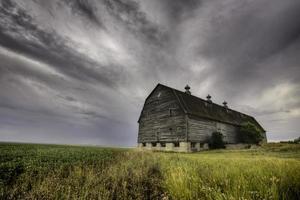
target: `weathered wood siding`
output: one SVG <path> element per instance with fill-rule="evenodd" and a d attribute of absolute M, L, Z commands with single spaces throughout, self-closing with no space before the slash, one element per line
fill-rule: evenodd
<path fill-rule="evenodd" d="M 219 122 L 216 123 L 217 127 L 217 131 L 222 133 L 224 137 L 224 141 L 228 143 L 237 143 L 238 141 L 237 135 L 238 133 L 238 129 L 237 127 L 232 125 Z"/>
<path fill-rule="evenodd" d="M 228 143 L 233 143 L 237 142 L 237 137 L 236 139 L 238 129 L 235 126 L 211 120 L 195 117 L 191 117 L 191 115 L 188 119 L 188 140 L 192 142 L 207 142 L 211 136 L 213 132 L 217 131 L 222 133 L 224 137 L 224 141 Z"/>
<path fill-rule="evenodd" d="M 146 100 L 139 120 L 139 124 L 138 143 L 163 142 L 194 142 L 207 143 L 213 132 L 217 131 L 222 133 L 224 136 L 224 141 L 227 143 L 237 143 L 238 128 L 236 126 L 229 124 L 220 122 L 215 120 L 207 119 L 193 115 L 186 115 L 179 104 L 173 90 L 170 88 L 159 86 L 155 88 L 155 89 Z"/>
<path fill-rule="evenodd" d="M 188 140 L 194 142 L 207 142 L 214 131 L 216 131 L 216 122 L 214 121 L 198 118 L 189 117 L 188 120 Z"/>
<path fill-rule="evenodd" d="M 162 87 L 157 87 L 149 97 L 146 101 L 142 111 L 141 116 L 139 120 L 139 128 L 138 141 L 139 143 L 146 142 L 159 142 L 157 141 L 165 142 L 186 141 L 186 124 L 185 117 L 184 113 L 180 107 L 172 90 Z"/>

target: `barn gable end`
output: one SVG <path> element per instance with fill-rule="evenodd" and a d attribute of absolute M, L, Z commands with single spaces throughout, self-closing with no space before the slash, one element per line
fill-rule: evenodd
<path fill-rule="evenodd" d="M 171 89 L 163 86 L 159 84 L 150 94 L 145 101 L 139 120 L 139 132 L 138 141 L 139 143 L 160 142 L 164 143 L 169 142 L 176 142 L 183 141 L 186 137 L 186 130 L 184 112 L 176 99 L 176 97 Z"/>

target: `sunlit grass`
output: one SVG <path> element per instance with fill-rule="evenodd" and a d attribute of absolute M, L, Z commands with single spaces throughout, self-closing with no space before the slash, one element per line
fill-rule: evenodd
<path fill-rule="evenodd" d="M 1 143 L 0 148 L 0 199 L 300 199 L 300 145 L 292 145 L 288 144 L 280 145 L 274 144 L 266 145 L 259 149 L 241 150 L 219 150 L 188 154 L 184 153 L 142 152 L 130 149 L 118 149 L 108 148 L 50 145 L 18 144 Z"/>

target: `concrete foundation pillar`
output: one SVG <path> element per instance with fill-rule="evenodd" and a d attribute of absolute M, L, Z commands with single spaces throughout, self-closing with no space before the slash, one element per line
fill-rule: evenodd
<path fill-rule="evenodd" d="M 174 149 L 174 144 L 172 143 L 166 143 L 166 145 L 165 150 L 168 151 L 173 151 Z"/>
<path fill-rule="evenodd" d="M 200 151 L 201 150 L 200 143 L 197 142 L 195 145 L 195 147 L 196 151 Z"/>
<path fill-rule="evenodd" d="M 142 149 L 143 145 L 142 143 L 138 143 L 138 148 L 141 149 Z"/>
<path fill-rule="evenodd" d="M 158 143 L 156 145 L 156 150 L 161 150 L 161 145 L 162 144 Z"/>
<path fill-rule="evenodd" d="M 204 143 L 203 148 L 203 150 L 205 150 L 209 149 L 209 147 L 208 143 Z"/>
<path fill-rule="evenodd" d="M 151 150 L 152 148 L 152 143 L 146 143 L 146 149 Z"/>
<path fill-rule="evenodd" d="M 179 143 L 179 147 L 178 151 L 181 152 L 191 152 L 191 143 L 189 142 L 181 142 Z"/>

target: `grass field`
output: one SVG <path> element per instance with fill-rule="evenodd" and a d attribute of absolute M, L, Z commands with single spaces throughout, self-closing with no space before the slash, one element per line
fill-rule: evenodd
<path fill-rule="evenodd" d="M 268 144 L 259 149 L 239 150 L 222 150 L 188 154 L 184 153 L 140 152 L 133 149 L 122 149 L 90 147 L 54 145 L 24 144 L 0 143 L 0 199 L 300 199 L 300 144 Z"/>

